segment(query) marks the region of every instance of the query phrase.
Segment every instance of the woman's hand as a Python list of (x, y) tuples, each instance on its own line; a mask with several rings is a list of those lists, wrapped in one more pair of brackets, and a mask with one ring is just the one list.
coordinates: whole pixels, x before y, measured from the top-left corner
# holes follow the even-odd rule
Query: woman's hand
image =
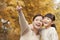
[(17, 8), (16, 8), (19, 13), (22, 11), (22, 7), (21, 6), (17, 6)]

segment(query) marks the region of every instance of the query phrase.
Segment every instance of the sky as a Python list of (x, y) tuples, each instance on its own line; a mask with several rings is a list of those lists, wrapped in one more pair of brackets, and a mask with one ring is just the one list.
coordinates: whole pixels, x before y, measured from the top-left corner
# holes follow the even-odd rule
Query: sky
[(60, 8), (60, 0), (53, 0), (54, 4), (55, 4), (54, 9), (56, 10), (59, 6)]
[(54, 0), (54, 3), (57, 4), (60, 2), (60, 0)]

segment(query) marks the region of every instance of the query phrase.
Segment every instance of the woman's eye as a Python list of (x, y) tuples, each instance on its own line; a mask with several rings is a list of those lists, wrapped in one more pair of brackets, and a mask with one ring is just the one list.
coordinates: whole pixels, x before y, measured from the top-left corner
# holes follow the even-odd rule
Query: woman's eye
[(36, 19), (36, 21), (38, 21), (42, 22), (42, 20)]
[(49, 22), (44, 22), (46, 24)]
[(38, 21), (38, 19), (35, 20)]
[(42, 22), (42, 20), (39, 21)]

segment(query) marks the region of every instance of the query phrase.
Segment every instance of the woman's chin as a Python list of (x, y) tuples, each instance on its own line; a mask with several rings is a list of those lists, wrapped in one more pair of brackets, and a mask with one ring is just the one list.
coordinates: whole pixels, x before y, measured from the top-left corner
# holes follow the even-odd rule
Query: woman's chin
[(40, 29), (40, 26), (38, 26), (34, 28), (39, 29)]

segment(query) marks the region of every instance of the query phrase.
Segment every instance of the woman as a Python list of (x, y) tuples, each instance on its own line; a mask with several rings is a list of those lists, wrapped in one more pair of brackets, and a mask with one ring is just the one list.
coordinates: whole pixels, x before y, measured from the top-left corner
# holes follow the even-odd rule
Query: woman
[(21, 7), (17, 6), (17, 8), (19, 16), (19, 21), (21, 28), (21, 36), (20, 40), (40, 40), (40, 32), (39, 34), (40, 30), (41, 26), (42, 28), (42, 24), (43, 16), (41, 14), (34, 16), (32, 24), (28, 24), (28, 23), (25, 18), (23, 12), (21, 11)]
[(43, 23), (45, 27), (44, 31), (43, 29), (41, 33), (42, 40), (58, 40), (58, 36), (56, 31), (56, 27), (54, 23), (55, 19), (55, 16), (53, 14), (49, 13), (45, 15), (43, 21)]

